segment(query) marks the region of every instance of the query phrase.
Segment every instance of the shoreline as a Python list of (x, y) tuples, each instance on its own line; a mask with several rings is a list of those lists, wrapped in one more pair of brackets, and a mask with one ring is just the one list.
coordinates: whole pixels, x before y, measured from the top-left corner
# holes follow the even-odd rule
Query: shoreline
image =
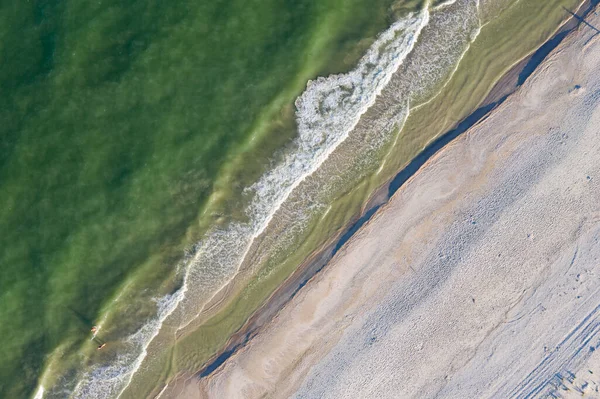
[[(484, 121), (434, 156), (340, 252), (254, 339), (207, 379), (192, 378), (172, 391), (176, 397), (380, 397), (518, 397), (545, 392), (547, 396), (566, 398), (582, 392), (598, 392), (598, 381), (581, 368), (600, 344), (597, 289), (600, 223), (598, 203), (599, 106), (597, 74), (599, 38), (587, 29), (580, 29), (553, 52), (525, 85)], [(564, 393), (564, 376), (577, 392)], [(589, 21), (598, 25), (598, 14)]]
[[(411, 161), (406, 165), (389, 181), (373, 192), (360, 215), (356, 217), (342, 230), (328, 241), (324, 246), (317, 250), (291, 274), (252, 315), (237, 332), (230, 337), (224, 348), (211, 357), (195, 375), (199, 379), (209, 376), (226, 362), (233, 355), (247, 344), (300, 290), (305, 285), (326, 266), (331, 259), (354, 235), (362, 226), (366, 224), (382, 205), (386, 204), (397, 190), (419, 171), (424, 164), (448, 144), (471, 128), (486, 119), (497, 106), (501, 104), (522, 85), (552, 51), (567, 37), (580, 26), (584, 19), (595, 7), (600, 2), (596, 0), (584, 0), (575, 12), (577, 14), (583, 11), (582, 17), (572, 16), (566, 19), (553, 35), (529, 55), (516, 63), (501, 76), (478, 107), (452, 129), (439, 136)], [(172, 381), (179, 379), (175, 377)]]

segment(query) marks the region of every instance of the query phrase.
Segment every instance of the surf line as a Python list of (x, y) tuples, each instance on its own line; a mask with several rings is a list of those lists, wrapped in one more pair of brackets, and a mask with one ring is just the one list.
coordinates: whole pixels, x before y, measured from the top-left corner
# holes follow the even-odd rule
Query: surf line
[[(292, 299), (315, 275), (322, 271), (333, 257), (354, 235), (364, 224), (368, 222), (381, 206), (385, 205), (398, 190), (413, 176), (419, 171), (424, 164), (448, 144), (472, 127), (486, 119), (489, 115), (523, 84), (550, 52), (558, 46), (567, 35), (575, 30), (581, 24), (571, 17), (545, 42), (537, 49), (521, 60), (516, 62), (495, 84), (479, 107), (450, 130), (428, 144), (421, 153), (371, 196), (375, 199), (381, 191), (387, 191), (384, 200), (366, 207), (362, 214), (328, 245), (312, 255), (310, 261), (301, 266), (286, 282), (255, 312), (242, 328), (231, 337), (224, 348), (212, 357), (196, 375), (197, 378), (206, 378), (216, 371), (233, 355), (256, 335), (261, 327), (269, 322), (279, 309)], [(579, 8), (584, 8), (582, 19), (598, 4), (600, 0), (585, 0)], [(519, 81), (507, 87), (514, 72), (518, 72)], [(493, 94), (501, 88), (503, 93), (499, 99)], [(275, 302), (278, 306), (272, 306)], [(531, 68), (532, 63), (535, 67)]]
[[(353, 123), (338, 136), (325, 151), (320, 154), (305, 171), (290, 184), (270, 207), (269, 211), (257, 225), (236, 264), (236, 269), (231, 275), (212, 295), (209, 299), (204, 302), (197, 314), (201, 314), (206, 305), (212, 301), (218, 294), (230, 284), (237, 274), (253, 243), (265, 230), (272, 220), (275, 214), (290, 195), (307, 177), (311, 176), (346, 138), (355, 127), (361, 117), (375, 102), (381, 91), (389, 82), (393, 74), (412, 50), (422, 30), (429, 23), (429, 6), (430, 0), (427, 0), (416, 21), (416, 28), (411, 33), (408, 46), (402, 48), (400, 54), (395, 54), (392, 58), (392, 67), (387, 70), (368, 102), (362, 103), (362, 107), (356, 113), (353, 118)], [(174, 301), (156, 321), (157, 326), (147, 339), (140, 354), (135, 361), (132, 369), (125, 377), (125, 382), (117, 397), (120, 397), (128, 386), (147, 354), (148, 347), (158, 334), (166, 318), (173, 313), (184, 299), (189, 287), (191, 269), (198, 261), (204, 251), (199, 251), (189, 262), (185, 272), (182, 287), (179, 291), (172, 295)], [(357, 68), (349, 74), (356, 73), (370, 61), (369, 57), (376, 51), (383, 41), (394, 43), (396, 32), (412, 27), (404, 25), (415, 15), (411, 14), (406, 18), (401, 19), (394, 24), (379, 37), (371, 47)], [(179, 328), (184, 328), (196, 318), (192, 317), (188, 322)], [(310, 84), (301, 97), (310, 92)], [(334, 75), (333, 79), (350, 75)], [(318, 84), (330, 78), (310, 83)], [(382, 71), (380, 69), (374, 76), (380, 75)], [(280, 187), (272, 187), (274, 191)], [(262, 203), (256, 205), (261, 208)]]

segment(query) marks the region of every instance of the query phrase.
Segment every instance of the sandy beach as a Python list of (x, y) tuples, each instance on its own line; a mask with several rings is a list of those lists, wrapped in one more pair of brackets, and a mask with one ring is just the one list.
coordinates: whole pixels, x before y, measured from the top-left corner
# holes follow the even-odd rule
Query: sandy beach
[(600, 273), (600, 130), (599, 93), (600, 37), (593, 27), (600, 25), (600, 17), (592, 12), (584, 23), (549, 55), (530, 78), (486, 119), (443, 149), (406, 183), (301, 291), (248, 343), (209, 376), (184, 378), (164, 391), (164, 397), (198, 398), (323, 397), (532, 397), (545, 396), (564, 397), (599, 390), (597, 348), (600, 341), (600, 298), (596, 290)]

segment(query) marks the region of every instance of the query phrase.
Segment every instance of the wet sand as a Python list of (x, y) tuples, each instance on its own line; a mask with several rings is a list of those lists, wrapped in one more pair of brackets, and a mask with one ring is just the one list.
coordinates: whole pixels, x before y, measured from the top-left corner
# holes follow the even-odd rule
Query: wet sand
[[(599, 79), (594, 72), (600, 67), (600, 36), (582, 24), (577, 33), (567, 37), (522, 87), (481, 122), (428, 161), (349, 241), (322, 272), (316, 275), (256, 336), (207, 378), (192, 377), (176, 388), (180, 397), (328, 397), (517, 397), (568, 393), (598, 387), (583, 369), (598, 365), (595, 349), (600, 342), (600, 298), (596, 293), (600, 269), (600, 142)], [(587, 22), (600, 26), (600, 18), (592, 13)]]

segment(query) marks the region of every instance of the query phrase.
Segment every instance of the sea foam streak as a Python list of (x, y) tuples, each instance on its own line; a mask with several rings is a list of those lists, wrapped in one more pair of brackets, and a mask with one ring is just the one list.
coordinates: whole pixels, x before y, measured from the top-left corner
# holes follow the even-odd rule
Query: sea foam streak
[(354, 70), (346, 74), (335, 75), (309, 82), (306, 91), (296, 100), (298, 129), (298, 136), (294, 143), (295, 150), (286, 155), (283, 161), (247, 190), (255, 194), (247, 211), (250, 222), (245, 224), (237, 223), (225, 229), (213, 231), (195, 247), (195, 257), (187, 262), (183, 286), (175, 293), (158, 301), (158, 316), (128, 339), (129, 350), (124, 353), (118, 361), (108, 366), (98, 367), (85, 375), (75, 387), (73, 397), (111, 397), (120, 395), (144, 360), (149, 346), (167, 317), (176, 317), (183, 326), (198, 314), (198, 309), (234, 277), (254, 239), (262, 233), (275, 213), (299, 184), (318, 169), (327, 158), (348, 136), (359, 120), (362, 114), (372, 106), (376, 98), (414, 46), (421, 31), (428, 23), (429, 13), (427, 7), (419, 14), (409, 16), (395, 23), (378, 37)]
[(35, 395), (33, 399), (42, 399), (44, 395), (44, 389), (42, 385), (40, 385), (37, 390)]

